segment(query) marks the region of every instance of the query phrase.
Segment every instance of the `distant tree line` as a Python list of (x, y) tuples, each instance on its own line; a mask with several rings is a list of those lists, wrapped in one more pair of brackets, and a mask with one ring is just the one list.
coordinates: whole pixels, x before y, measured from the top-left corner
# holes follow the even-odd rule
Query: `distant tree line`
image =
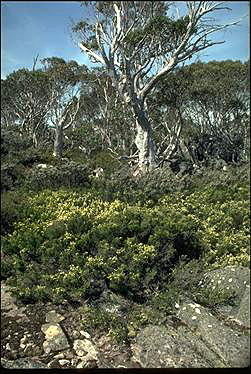
[[(1, 124), (2, 138), (13, 133), (32, 147), (51, 147), (55, 157), (62, 158), (64, 151), (69, 148), (85, 153), (89, 157), (93, 151), (103, 150), (111, 152), (114, 157), (130, 160), (131, 164), (138, 162), (138, 150), (135, 144), (136, 129), (133, 113), (117, 93), (109, 76), (103, 68), (89, 69), (85, 66), (80, 66), (74, 61), (65, 62), (62, 58), (53, 57), (42, 60), (43, 69), (21, 69), (12, 73), (1, 81)], [(249, 159), (250, 126), (249, 122), (250, 104), (249, 84), (250, 84), (249, 61), (245, 62), (227, 60), (221, 61), (199, 62), (177, 68), (159, 82), (149, 96), (147, 101), (149, 117), (153, 132), (153, 137), (160, 166), (165, 162), (175, 163), (175, 160), (186, 160), (194, 165), (207, 164), (213, 159), (221, 159), (228, 163), (238, 163)], [(12, 135), (10, 141), (16, 142)]]

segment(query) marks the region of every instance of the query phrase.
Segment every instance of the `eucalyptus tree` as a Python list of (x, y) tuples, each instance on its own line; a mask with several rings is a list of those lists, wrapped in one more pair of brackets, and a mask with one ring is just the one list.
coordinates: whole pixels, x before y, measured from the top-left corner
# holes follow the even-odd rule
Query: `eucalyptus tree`
[(165, 161), (169, 161), (174, 155), (176, 158), (176, 153), (182, 153), (182, 139), (181, 135), (187, 130), (188, 123), (183, 114), (188, 104), (190, 90), (193, 80), (188, 68), (177, 67), (161, 80), (158, 83), (148, 97), (148, 106), (151, 116), (153, 130), (155, 143), (156, 143), (157, 155), (161, 166)]
[(183, 69), (189, 72), (190, 80), (189, 88), (186, 103), (183, 107), (183, 119), (192, 124), (191, 138), (190, 143), (193, 144), (195, 158), (205, 159), (212, 156), (222, 158), (228, 162), (237, 162), (243, 159), (247, 159), (249, 131), (250, 98), (249, 83), (250, 79), (249, 62), (243, 63), (239, 61), (225, 60), (227, 61), (211, 61), (207, 63), (195, 63)]
[(84, 66), (78, 65), (76, 61), (72, 61), (66, 62), (64, 59), (56, 57), (42, 59), (43, 70), (47, 75), (49, 82), (49, 93), (50, 95), (49, 100), (48, 125), (55, 135), (54, 140), (54, 150), (53, 155), (58, 158), (62, 157), (64, 138), (64, 131), (73, 125), (80, 107), (81, 92), (88, 69)]
[(46, 74), (40, 70), (32, 71), (25, 69), (20, 69), (8, 75), (5, 80), (1, 80), (1, 124), (6, 127), (15, 126), (22, 137), (31, 136), (33, 140), (33, 145), (37, 147), (39, 135), (44, 132), (46, 125), (46, 116), (48, 109), (48, 100), (49, 96), (48, 85), (48, 80)]
[[(249, 72), (249, 62), (243, 63), (236, 61), (228, 60), (224, 61), (211, 61), (207, 63), (198, 62), (182, 67), (177, 68), (157, 85), (151, 97), (149, 107), (154, 116), (154, 130), (158, 129), (157, 143), (162, 159), (166, 159), (177, 151), (194, 163), (200, 162), (212, 157), (220, 157), (230, 162), (236, 160), (247, 158), (249, 123), (248, 119), (250, 111)], [(166, 138), (170, 143), (163, 153), (161, 147)]]
[(210, 39), (210, 35), (238, 22), (229, 23), (222, 25), (216, 24), (212, 18), (208, 19), (209, 15), (218, 11), (230, 9), (220, 3), (209, 1), (186, 1), (187, 10), (185, 16), (170, 16), (170, 12), (173, 7), (174, 2), (156, 1), (118, 1), (114, 2), (102, 1), (85, 1), (81, 4), (86, 8), (91, 9), (91, 13), (97, 17), (95, 21), (86, 19), (79, 22), (73, 27), (73, 31), (77, 33), (80, 39), (79, 48), (88, 55), (91, 61), (101, 63), (106, 69), (112, 81), (114, 87), (125, 102), (130, 106), (135, 120), (136, 134), (135, 143), (138, 150), (139, 167), (143, 170), (147, 170), (156, 166), (158, 162), (156, 152), (151, 121), (147, 103), (147, 97), (161, 79), (172, 71), (179, 64), (189, 59), (195, 54), (212, 46), (224, 43), (224, 41), (215, 41)]

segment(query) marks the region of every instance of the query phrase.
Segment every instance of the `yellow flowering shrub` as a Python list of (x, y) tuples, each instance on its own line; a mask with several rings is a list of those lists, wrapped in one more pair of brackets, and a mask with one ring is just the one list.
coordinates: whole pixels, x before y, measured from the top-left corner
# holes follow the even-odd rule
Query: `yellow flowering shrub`
[(228, 186), (221, 186), (216, 189), (209, 186), (193, 191), (179, 191), (161, 196), (155, 204), (149, 200), (130, 203), (116, 198), (110, 201), (105, 200), (100, 193), (86, 189), (78, 190), (60, 189), (56, 191), (48, 190), (24, 195), (25, 203), (22, 211), (13, 225), (13, 230), (2, 237), (1, 246), (3, 255), (2, 273), (12, 287), (16, 295), (22, 299), (32, 300), (48, 299), (58, 303), (65, 299), (74, 299), (85, 298), (102, 291), (104, 285), (117, 292), (123, 293), (135, 299), (148, 297), (156, 289), (160, 290), (165, 288), (167, 283), (173, 280), (174, 269), (179, 265), (181, 260), (187, 263), (198, 259), (207, 268), (216, 268), (222, 266), (238, 264), (249, 267), (250, 222), (249, 217), (249, 191), (245, 184), (235, 184)]

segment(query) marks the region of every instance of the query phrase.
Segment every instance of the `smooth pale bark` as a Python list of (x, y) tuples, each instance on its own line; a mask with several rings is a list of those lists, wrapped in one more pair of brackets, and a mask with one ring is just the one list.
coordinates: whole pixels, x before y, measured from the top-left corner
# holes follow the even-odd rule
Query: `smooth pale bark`
[(61, 126), (59, 126), (55, 128), (55, 135), (54, 146), (54, 150), (53, 155), (57, 158), (62, 158), (63, 146), (63, 127)]
[(137, 134), (136, 136), (135, 143), (139, 152), (138, 156), (139, 158), (139, 163), (138, 165), (141, 170), (145, 171), (152, 170), (156, 165), (157, 167), (155, 146), (152, 135), (152, 130), (150, 127), (146, 129), (143, 129), (138, 122), (137, 120), (136, 122)]
[(144, 172), (149, 171), (153, 169), (157, 166), (158, 162), (156, 152), (156, 148), (153, 137), (153, 133), (151, 124), (147, 115), (147, 107), (146, 100), (143, 104), (143, 100), (137, 98), (135, 94), (132, 101), (130, 102), (134, 117), (136, 121), (136, 134), (135, 143), (138, 150), (138, 166), (140, 170)]

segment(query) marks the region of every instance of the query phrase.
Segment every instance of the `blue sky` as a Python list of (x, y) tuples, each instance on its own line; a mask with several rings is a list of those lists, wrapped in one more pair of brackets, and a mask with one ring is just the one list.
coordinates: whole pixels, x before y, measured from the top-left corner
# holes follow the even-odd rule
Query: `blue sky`
[[(15, 70), (26, 68), (31, 69), (35, 57), (39, 52), (39, 59), (55, 56), (64, 58), (66, 61), (71, 60), (75, 60), (80, 64), (85, 64), (91, 66), (88, 59), (85, 54), (80, 52), (80, 50), (71, 38), (71, 20), (77, 21), (84, 16), (84, 9), (78, 1), (1, 1), (1, 78), (3, 79), (9, 74)], [(225, 44), (214, 46), (204, 51), (200, 58), (203, 61), (228, 59), (245, 61), (250, 58), (249, 47), (250, 30), (249, 23), (249, 1), (229, 1), (224, 4), (232, 8), (232, 12), (220, 11), (214, 14), (219, 22), (231, 22), (239, 19), (245, 15), (240, 25), (234, 26), (228, 30), (217, 34), (213, 37), (217, 40), (226, 40)], [(182, 6), (184, 2), (177, 2), (177, 6)]]

